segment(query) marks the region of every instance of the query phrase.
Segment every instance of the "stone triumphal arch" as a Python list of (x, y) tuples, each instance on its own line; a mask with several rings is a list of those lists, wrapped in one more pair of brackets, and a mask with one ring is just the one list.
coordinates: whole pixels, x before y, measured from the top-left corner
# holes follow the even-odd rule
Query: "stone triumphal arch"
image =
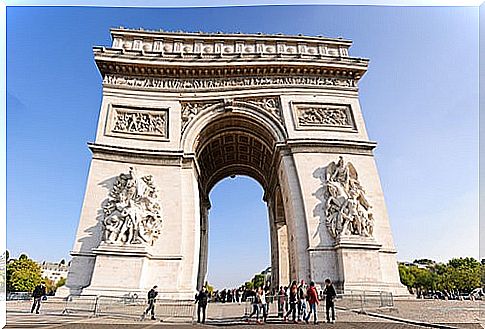
[(373, 152), (376, 144), (368, 139), (359, 103), (357, 83), (367, 70), (368, 60), (349, 56), (350, 41), (323, 37), (271, 35), (214, 34), (112, 29), (112, 47), (94, 47), (95, 61), (103, 79), (103, 96), (95, 142), (89, 144), (92, 158), (80, 221), (72, 253), (73, 259), (67, 282), (70, 294), (124, 295), (128, 292), (144, 292), (156, 284), (165, 298), (192, 298), (195, 290), (203, 284), (207, 269), (209, 191), (219, 180), (232, 175), (247, 175), (257, 180), (264, 188), (270, 223), (272, 282), (274, 286), (285, 285), (292, 279), (315, 280), (319, 285), (329, 276), (340, 289), (377, 290), (405, 293), (399, 281), (395, 249)]

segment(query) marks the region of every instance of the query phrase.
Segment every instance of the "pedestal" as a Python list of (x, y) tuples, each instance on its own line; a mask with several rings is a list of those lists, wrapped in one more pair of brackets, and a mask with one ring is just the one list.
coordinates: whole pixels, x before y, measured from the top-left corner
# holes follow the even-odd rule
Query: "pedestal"
[(383, 289), (380, 286), (381, 279), (380, 276), (381, 272), (379, 255), (379, 251), (382, 245), (378, 243), (372, 238), (367, 238), (359, 236), (347, 236), (336, 239), (335, 247), (337, 254), (337, 260), (340, 282), (335, 282), (335, 285), (346, 293), (352, 290), (364, 290), (379, 291)]

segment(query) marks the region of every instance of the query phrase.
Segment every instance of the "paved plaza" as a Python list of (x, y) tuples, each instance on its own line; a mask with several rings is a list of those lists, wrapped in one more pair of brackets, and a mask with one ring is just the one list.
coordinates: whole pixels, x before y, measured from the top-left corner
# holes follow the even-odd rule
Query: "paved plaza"
[[(447, 328), (482, 328), (485, 323), (480, 317), (480, 303), (467, 301), (396, 301), (396, 309), (369, 310), (367, 314), (360, 314), (351, 309), (337, 308), (337, 324), (320, 323), (316, 326), (312, 325), (298, 324), (298, 327), (321, 328), (334, 328), (338, 329), (349, 328), (388, 328), (392, 329), (409, 328), (423, 328), (428, 327), (424, 323), (440, 324)], [(97, 328), (148, 328), (170, 326), (174, 326), (178, 328), (193, 327), (189, 319), (183, 319), (160, 317), (164, 322), (149, 320), (141, 321), (135, 316), (103, 316), (93, 317), (86, 313), (74, 313), (63, 315), (61, 304), (44, 304), (40, 315), (29, 313), (30, 302), (16, 302), (7, 304), (7, 328), (73, 328), (78, 329)], [(208, 318), (205, 326), (212, 327), (228, 326), (241, 328), (252, 327), (256, 325), (254, 321), (249, 324), (244, 321), (245, 304), (210, 304), (208, 308)], [(296, 326), (290, 322), (286, 323), (276, 317), (274, 306), (270, 311), (270, 316), (265, 327), (273, 328)], [(324, 319), (323, 309), (319, 309), (319, 321)]]

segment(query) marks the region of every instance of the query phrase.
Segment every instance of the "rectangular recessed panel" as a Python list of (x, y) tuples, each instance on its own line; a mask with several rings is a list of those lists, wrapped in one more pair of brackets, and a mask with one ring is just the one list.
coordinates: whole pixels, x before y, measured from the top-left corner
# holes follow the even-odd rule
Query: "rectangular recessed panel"
[(249, 137), (242, 135), (240, 135), (238, 139), (240, 143), (248, 144), (249, 142)]
[(249, 156), (247, 154), (243, 154), (239, 153), (239, 159), (242, 161), (247, 161), (245, 162), (249, 161)]

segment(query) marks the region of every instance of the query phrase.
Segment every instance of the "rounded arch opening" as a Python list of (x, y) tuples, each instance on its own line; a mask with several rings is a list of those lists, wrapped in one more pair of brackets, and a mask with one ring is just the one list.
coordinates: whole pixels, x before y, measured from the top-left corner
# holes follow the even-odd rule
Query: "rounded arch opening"
[(274, 174), (275, 148), (277, 141), (272, 133), (262, 124), (241, 113), (224, 113), (207, 124), (200, 133), (194, 147), (199, 171), (199, 185), (206, 196), (216, 183), (227, 177), (234, 175), (244, 175), (252, 178), (259, 182), (266, 192), (270, 186), (271, 180)]

